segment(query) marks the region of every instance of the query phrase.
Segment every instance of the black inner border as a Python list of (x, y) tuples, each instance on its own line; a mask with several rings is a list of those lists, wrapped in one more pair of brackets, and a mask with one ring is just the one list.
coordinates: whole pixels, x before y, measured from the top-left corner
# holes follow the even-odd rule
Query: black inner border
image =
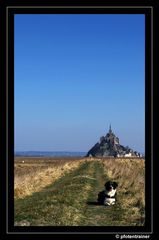
[[(17, 9), (15, 5), (14, 8), (8, 8), (8, 76), (8, 134), (8, 177), (9, 181), (8, 186), (8, 232), (20, 233), (21, 232), (62, 232), (60, 233), (69, 232), (73, 232), (78, 233), (82, 232), (86, 233), (97, 232), (95, 233), (101, 232), (105, 233), (110, 232), (115, 233), (113, 232), (120, 233), (122, 232), (127, 233), (131, 233), (135, 232), (138, 233), (151, 232), (151, 225), (152, 223), (151, 214), (151, 160), (150, 162), (152, 150), (151, 147), (151, 89), (151, 22), (151, 8), (130, 8), (126, 8), (124, 5), (124, 8), (56, 8), (18, 8)], [(65, 14), (70, 13), (77, 14), (81, 13), (82, 14), (111, 14), (145, 14), (145, 19), (146, 31), (145, 38), (146, 42), (145, 53), (146, 53), (145, 58), (145, 68), (146, 72), (145, 76), (145, 146), (146, 178), (145, 180), (146, 184), (146, 207), (145, 209), (146, 213), (145, 226), (141, 227), (97, 227), (54, 227), (50, 226), (46, 227), (14, 227), (14, 189), (13, 185), (14, 181), (14, 14), (34, 14), (57, 14), (61, 13)], [(42, 238), (42, 235), (39, 235), (39, 238)], [(5, 221), (4, 220), (4, 230), (5, 228)], [(25, 6), (30, 2), (29, 0)], [(3, 210), (5, 220), (5, 213)], [(46, 6), (48, 4), (43, 4)]]

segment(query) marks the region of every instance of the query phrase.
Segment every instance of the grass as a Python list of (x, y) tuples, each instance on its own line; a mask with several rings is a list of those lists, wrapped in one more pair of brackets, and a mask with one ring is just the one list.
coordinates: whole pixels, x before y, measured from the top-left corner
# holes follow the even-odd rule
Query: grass
[[(33, 162), (29, 164), (25, 163), (21, 166), (23, 169), (23, 177), (20, 173), (21, 171), (16, 169), (15, 180), (17, 176), (23, 179), (23, 184), (16, 185), (15, 190), (15, 225), (32, 226), (115, 226), (140, 226), (144, 224), (144, 160), (138, 159), (109, 159), (103, 160), (93, 159), (91, 160), (86, 158), (76, 161), (66, 161), (63, 163), (48, 165), (45, 163), (42, 165), (35, 164), (33, 172), (31, 170), (24, 174), (24, 169), (30, 168), (34, 163)], [(118, 200), (116, 206), (107, 207), (98, 205), (97, 200), (98, 192), (103, 190), (104, 184), (109, 179), (117, 181), (119, 183), (118, 194)], [(28, 186), (32, 184), (31, 190), (25, 191), (24, 187), (25, 183)], [(23, 192), (23, 194), (17, 194), (16, 190), (17, 188)], [(18, 162), (17, 164), (22, 164)]]
[(36, 160), (32, 159), (24, 163), (18, 159), (15, 164), (14, 192), (14, 196), (16, 199), (19, 198), (24, 198), (27, 196), (31, 195), (36, 192), (38, 192), (46, 186), (52, 183), (62, 176), (66, 173), (75, 169), (78, 168), (81, 163), (81, 160), (77, 161), (59, 161), (61, 160), (49, 161), (47, 159), (45, 163), (42, 159), (41, 161), (36, 159)]
[(134, 226), (139, 225), (143, 225), (144, 224), (145, 214), (145, 163), (144, 159), (114, 159), (113, 161), (108, 159), (108, 160), (103, 161), (102, 160), (106, 175), (111, 179), (115, 180), (119, 183), (118, 192), (118, 197), (122, 203), (122, 205), (124, 216), (124, 222), (126, 222), (128, 218), (129, 220), (127, 224), (127, 225)]
[[(31, 225), (39, 225), (39, 216), (40, 218), (40, 224), (45, 225), (77, 225), (82, 216), (82, 205), (86, 202), (87, 198), (87, 193), (90, 189), (91, 182), (94, 181), (88, 177), (92, 170), (92, 166), (86, 162), (82, 164), (78, 169), (66, 174), (55, 182), (44, 189), (41, 192), (35, 193), (31, 196), (24, 199), (20, 199), (15, 201), (15, 220), (17, 221), (21, 220), (25, 220), (29, 221)], [(35, 206), (35, 202), (37, 203)]]

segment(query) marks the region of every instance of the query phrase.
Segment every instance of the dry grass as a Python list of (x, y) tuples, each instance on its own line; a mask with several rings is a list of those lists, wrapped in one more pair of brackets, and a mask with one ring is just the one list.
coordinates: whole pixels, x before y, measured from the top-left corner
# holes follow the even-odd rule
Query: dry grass
[[(31, 158), (24, 159), (18, 158), (15, 162), (15, 225), (22, 226), (27, 226), (32, 225), (37, 226), (102, 226), (140, 226), (144, 225), (145, 213), (145, 163), (144, 159), (130, 158), (105, 158), (100, 159), (96, 158), (71, 159)], [(111, 208), (96, 205), (97, 194), (101, 191), (104, 184), (108, 179), (117, 181), (119, 186), (117, 190), (117, 204)]]
[(65, 175), (65, 174), (78, 168), (83, 161), (82, 159), (77, 161), (71, 160), (73, 161), (63, 161), (57, 160), (54, 162), (46, 162), (42, 161), (37, 163), (37, 160), (34, 164), (34, 160), (30, 161), (25, 161), (25, 163), (22, 163), (22, 161), (18, 159), (17, 163), (15, 160), (15, 167), (14, 188), (14, 196), (16, 199), (19, 198), (23, 198), (27, 196), (32, 195), (32, 193), (38, 192), (40, 191), (48, 185), (54, 182), (59, 178)]
[[(95, 181), (93, 177), (95, 172), (99, 168), (95, 161), (91, 163), (88, 161), (79, 160), (79, 164), (74, 169), (70, 171), (61, 178), (57, 179), (57, 181), (43, 189), (39, 192), (35, 193), (30, 196), (23, 199), (15, 199), (15, 225), (18, 226), (30, 226), (28, 225), (37, 226), (79, 226), (82, 218), (82, 223), (85, 218), (84, 213), (87, 205), (86, 203), (89, 195), (92, 190)], [(72, 164), (77, 164), (77, 160), (76, 162), (72, 162)]]
[(102, 160), (105, 171), (105, 174), (112, 180), (117, 181), (119, 185), (118, 189), (119, 197), (118, 197), (122, 205), (123, 210), (125, 210), (124, 213), (124, 220), (129, 219), (129, 224), (134, 225), (135, 225), (139, 222), (143, 223), (144, 225), (145, 199), (145, 163), (144, 159), (126, 159), (122, 158), (120, 159), (112, 159)]

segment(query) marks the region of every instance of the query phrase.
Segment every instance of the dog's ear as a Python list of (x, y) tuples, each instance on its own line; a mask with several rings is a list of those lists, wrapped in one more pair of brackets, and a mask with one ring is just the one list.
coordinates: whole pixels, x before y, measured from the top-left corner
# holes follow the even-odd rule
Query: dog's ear
[(117, 188), (118, 186), (117, 182), (113, 182), (114, 187)]
[(110, 181), (107, 181), (104, 186), (106, 187), (107, 186), (110, 184)]

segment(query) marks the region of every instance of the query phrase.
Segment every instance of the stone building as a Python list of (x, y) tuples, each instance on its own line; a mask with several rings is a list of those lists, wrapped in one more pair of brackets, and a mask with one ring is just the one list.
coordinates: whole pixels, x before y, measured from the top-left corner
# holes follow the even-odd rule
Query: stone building
[(139, 157), (140, 155), (139, 153), (135, 151), (135, 152), (127, 146), (125, 147), (121, 145), (120, 144), (119, 139), (113, 132), (110, 124), (109, 131), (105, 136), (100, 137), (100, 139), (88, 152), (86, 156), (101, 157), (111, 156), (114, 157), (133, 157), (131, 156)]

